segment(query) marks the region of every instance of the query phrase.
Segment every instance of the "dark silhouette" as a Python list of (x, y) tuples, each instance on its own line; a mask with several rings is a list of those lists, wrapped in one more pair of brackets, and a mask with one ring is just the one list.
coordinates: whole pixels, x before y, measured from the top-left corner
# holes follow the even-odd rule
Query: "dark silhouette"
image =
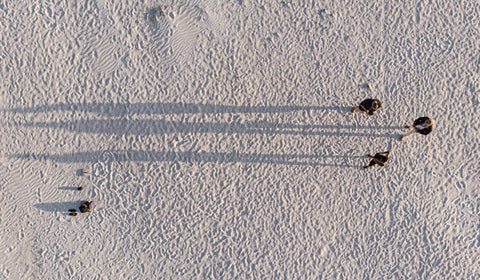
[(80, 208), (80, 212), (85, 213), (90, 212), (92, 205), (92, 201), (85, 201), (80, 205), (79, 210)]
[(418, 133), (423, 135), (427, 135), (431, 133), (433, 129), (433, 125), (436, 121), (427, 117), (420, 117), (414, 121), (413, 125), (407, 125), (404, 127), (410, 130), (405, 134), (406, 135), (401, 136), (399, 140), (402, 141), (405, 137), (414, 133)]
[(386, 151), (386, 152), (377, 153), (373, 156), (370, 154), (368, 154), (368, 157), (372, 158), (372, 159), (369, 164), (369, 165), (362, 167), (365, 169), (369, 168), (377, 164), (381, 166), (384, 166), (388, 160), (389, 154), (390, 156), (390, 151)]
[(382, 104), (381, 103), (379, 100), (375, 99), (366, 99), (359, 104), (361, 105), (352, 108), (351, 111), (353, 113), (358, 110), (369, 114), (370, 115), (374, 115), (375, 112), (380, 109)]

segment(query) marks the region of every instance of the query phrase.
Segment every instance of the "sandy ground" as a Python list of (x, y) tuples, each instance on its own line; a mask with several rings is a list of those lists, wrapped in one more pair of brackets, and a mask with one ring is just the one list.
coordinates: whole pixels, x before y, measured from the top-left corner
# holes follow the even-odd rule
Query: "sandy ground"
[[(0, 159), (0, 279), (431, 279), (474, 279), (480, 277), (479, 112), (480, 96), (480, 4), (476, 1), (439, 0), (429, 1), (256, 1), (252, 0), (132, 1), (0, 1), (0, 93)], [(437, 120), (431, 135), (411, 135), (404, 141), (397, 140), (405, 126), (421, 115)], [(373, 116), (348, 111), (368, 96), (380, 99), (384, 106)], [(369, 161), (365, 154), (392, 150), (387, 166), (362, 170)], [(95, 205), (90, 213), (70, 217), (67, 211), (90, 199)], [(88, 174), (79, 177), (78, 169), (88, 170)]]

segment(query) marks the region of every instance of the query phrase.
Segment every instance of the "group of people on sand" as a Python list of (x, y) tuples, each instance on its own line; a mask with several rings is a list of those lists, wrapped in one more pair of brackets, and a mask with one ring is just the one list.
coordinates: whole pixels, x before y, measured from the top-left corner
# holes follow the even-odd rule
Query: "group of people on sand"
[[(79, 210), (81, 213), (85, 213), (90, 212), (91, 208), (92, 210), (93, 202), (91, 201), (84, 201), (80, 204), (79, 209)], [(77, 175), (80, 176), (84, 176), (88, 174), (87, 170), (81, 169), (77, 171)], [(71, 213), (68, 215), (72, 216), (76, 216), (77, 214), (77, 209), (73, 208), (69, 209), (68, 211)], [(79, 190), (79, 191), (83, 190), (83, 187), (79, 187), (75, 190)]]
[[(431, 133), (433, 128), (434, 120), (428, 117), (420, 117), (415, 120), (412, 125), (406, 125), (405, 128), (409, 130), (403, 135), (399, 139), (401, 142), (405, 137), (414, 133), (418, 133), (423, 135), (427, 135)], [(382, 105), (380, 101), (376, 99), (364, 99), (359, 105), (352, 108), (351, 111), (353, 113), (359, 111), (372, 115), (381, 108)], [(385, 152), (381, 152), (374, 155), (368, 154), (368, 157), (372, 158), (369, 164), (363, 167), (365, 169), (369, 168), (377, 164), (381, 166), (384, 166), (388, 160), (390, 154), (390, 150)]]

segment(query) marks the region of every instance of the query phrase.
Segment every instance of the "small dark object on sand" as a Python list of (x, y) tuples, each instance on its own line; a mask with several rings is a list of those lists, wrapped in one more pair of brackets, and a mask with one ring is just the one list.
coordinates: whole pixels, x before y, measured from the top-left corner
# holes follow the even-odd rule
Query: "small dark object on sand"
[(89, 174), (89, 172), (87, 170), (83, 169), (78, 169), (76, 173), (78, 177), (79, 176), (85, 176)]
[(72, 212), (68, 215), (73, 216), (77, 216), (77, 212)]
[(80, 212), (85, 213), (89, 212), (91, 209), (91, 207), (92, 201), (86, 201), (82, 203), (79, 208), (80, 210)]
[(83, 187), (78, 187), (77, 190), (79, 191), (83, 190)]
[(69, 209), (68, 211), (73, 213), (78, 211), (75, 209)]

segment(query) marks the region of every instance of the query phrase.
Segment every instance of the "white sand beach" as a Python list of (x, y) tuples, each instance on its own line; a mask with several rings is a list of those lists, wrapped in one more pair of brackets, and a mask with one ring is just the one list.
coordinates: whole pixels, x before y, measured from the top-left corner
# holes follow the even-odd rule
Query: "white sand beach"
[[(467, 0), (398, 1), (216, 0), (70, 1), (0, 0), (0, 224), (0, 279), (480, 279), (480, 2)], [(413, 134), (400, 141), (406, 126), (423, 115), (436, 120), (430, 135)], [(373, 115), (349, 111), (367, 97), (379, 99), (383, 106)], [(391, 150), (387, 165), (362, 169), (370, 160), (366, 155)], [(69, 209), (78, 209), (83, 201), (93, 201), (91, 212), (70, 216)]]

